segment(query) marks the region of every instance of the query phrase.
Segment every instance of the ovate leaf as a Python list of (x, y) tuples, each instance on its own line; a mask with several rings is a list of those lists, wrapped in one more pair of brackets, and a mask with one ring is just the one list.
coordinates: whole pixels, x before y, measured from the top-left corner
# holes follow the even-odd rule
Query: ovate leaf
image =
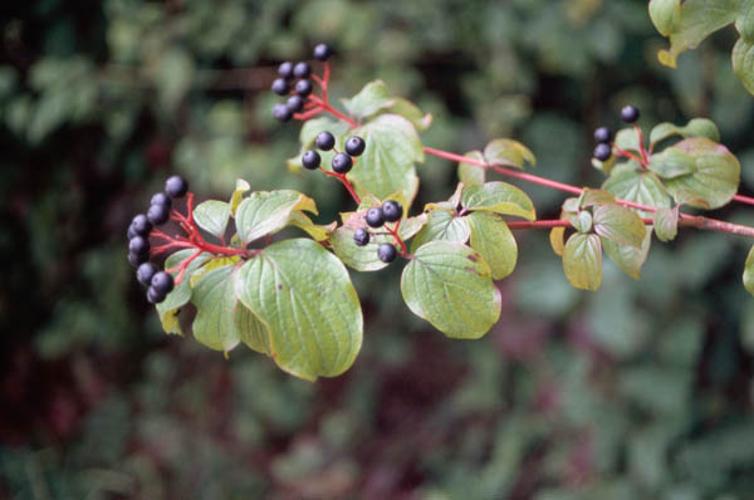
[(335, 376), (341, 374), (352, 365), (360, 349), (363, 331), (363, 319), (359, 301), (345, 268), (339, 260), (317, 243), (308, 239), (291, 239), (272, 244), (241, 266), (236, 282), (236, 295), (266, 327), (269, 335), (269, 353), (278, 366), (289, 373), (307, 380), (314, 380), (320, 376)]
[(536, 213), (533, 203), (527, 194), (520, 189), (510, 184), (498, 181), (486, 183), (480, 186), (469, 186), (462, 191), (461, 204), (466, 210), (475, 210), (488, 211), (506, 215), (518, 216), (530, 220), (536, 220)]
[(646, 233), (645, 226), (640, 217), (633, 211), (627, 208), (613, 204), (596, 206), (593, 212), (594, 230), (598, 235), (622, 245), (626, 245), (636, 247), (640, 247)]
[(483, 336), (499, 319), (501, 307), (501, 294), (493, 283), (490, 268), (479, 254), (462, 243), (445, 241), (433, 241), (419, 248), (411, 261), (404, 269), (401, 280), (401, 289), (404, 300), (413, 313), (429, 322), (450, 338), (473, 339)]
[(659, 240), (665, 242), (671, 241), (677, 237), (679, 213), (678, 207), (673, 208), (661, 208), (656, 211), (654, 217), (654, 230)]
[(649, 12), (651, 20), (659, 32), (665, 36), (669, 36), (675, 29), (679, 21), (681, 14), (681, 0), (650, 0), (649, 5)]
[(217, 200), (208, 200), (196, 206), (193, 212), (195, 222), (204, 230), (216, 237), (221, 238), (225, 235), (230, 215), (231, 207), (228, 203)]
[(248, 192), (251, 188), (250, 184), (246, 181), (242, 179), (237, 179), (235, 187), (230, 200), (230, 207), (231, 215), (235, 217), (238, 206), (242, 200), (244, 195)]
[(446, 209), (438, 208), (427, 213), (428, 217), (426, 223), (416, 236), (412, 242), (412, 251), (414, 251), (426, 243), (434, 240), (451, 241), (465, 243), (468, 239), (470, 235), (470, 228), (466, 217), (459, 217), (454, 209)]
[[(159, 315), (160, 321), (164, 331), (169, 334), (183, 334), (178, 319), (178, 315), (182, 307), (190, 302), (192, 291), (189, 281), (192, 275), (211, 258), (209, 254), (198, 254), (188, 266), (181, 282), (176, 285), (163, 302), (156, 304), (156, 309)], [(187, 259), (195, 255), (198, 251), (190, 249), (180, 250), (170, 255), (165, 262), (165, 268), (168, 269), (174, 268)], [(171, 273), (175, 279), (178, 273), (176, 271)]]
[[(628, 162), (615, 167), (602, 187), (619, 198), (658, 208), (671, 206), (671, 197), (656, 174), (650, 171), (642, 170), (636, 163)], [(642, 216), (652, 216), (648, 213), (642, 213)]]
[(480, 211), (470, 213), (467, 218), (470, 229), (470, 246), (480, 254), (490, 267), (493, 279), (498, 280), (505, 278), (512, 273), (516, 265), (518, 252), (516, 240), (504, 220), (499, 216), (493, 213)]
[(651, 243), (651, 235), (652, 231), (650, 227), (645, 228), (646, 234), (639, 248), (628, 245), (621, 245), (605, 238), (602, 239), (602, 244), (606, 254), (623, 272), (634, 279), (639, 279), (642, 267), (647, 257)]
[(358, 119), (366, 118), (375, 114), (383, 109), (391, 107), (394, 103), (394, 99), (391, 97), (386, 85), (382, 80), (376, 80), (366, 84), (359, 93), (350, 99), (343, 99), (343, 103), (350, 115)]
[(384, 108), (385, 112), (402, 116), (411, 122), (418, 131), (425, 131), (430, 127), (433, 118), (431, 114), (422, 112), (414, 103), (403, 98), (395, 97), (397, 98), (393, 98), (393, 103), (389, 107)]
[(510, 166), (523, 169), (526, 164), (532, 166), (536, 166), (536, 159), (533, 153), (525, 146), (521, 143), (517, 141), (509, 139), (496, 139), (487, 144), (484, 150), (484, 157), (487, 163), (491, 165), (499, 165)]
[[(476, 186), (483, 185), (486, 177), (486, 169), (475, 164), (460, 162), (458, 166), (458, 177), (460, 182), (467, 186)], [(477, 151), (472, 151), (465, 154), (464, 156), (475, 161), (484, 161), (484, 158), (481, 152)]]
[(732, 60), (733, 70), (736, 75), (741, 81), (749, 93), (754, 94), (754, 40), (747, 40), (742, 37), (735, 43), (732, 53)]
[(754, 295), (754, 245), (750, 251), (748, 255), (745, 263), (745, 267), (743, 275), (743, 283), (746, 289), (750, 294)]
[(564, 272), (568, 280), (575, 288), (593, 291), (599, 289), (602, 279), (602, 248), (600, 237), (595, 234), (582, 234), (578, 233), (572, 235), (566, 243), (563, 254), (563, 264)]
[(236, 219), (237, 232), (243, 242), (249, 243), (263, 236), (275, 233), (287, 225), (293, 211), (308, 211), (317, 214), (316, 205), (312, 199), (296, 191), (290, 190), (278, 190), (276, 191), (258, 191), (253, 193), (246, 199), (241, 202), (237, 210)]
[(714, 141), (720, 141), (720, 136), (719, 131), (715, 123), (708, 119), (704, 118), (693, 118), (686, 126), (682, 127), (677, 126), (671, 123), (660, 123), (653, 128), (650, 134), (650, 142), (655, 144), (673, 136), (692, 137), (705, 137)]
[(592, 232), (593, 224), (593, 218), (590, 212), (585, 210), (583, 210), (569, 217), (571, 224), (578, 232), (584, 234)]

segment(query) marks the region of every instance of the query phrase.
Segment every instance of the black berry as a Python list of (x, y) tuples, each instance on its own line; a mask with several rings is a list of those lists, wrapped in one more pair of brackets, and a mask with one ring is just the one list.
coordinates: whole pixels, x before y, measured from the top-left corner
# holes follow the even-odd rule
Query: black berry
[(621, 120), (628, 124), (633, 124), (639, 119), (640, 115), (639, 109), (637, 107), (630, 105), (623, 107), (621, 113)]
[(380, 207), (376, 207), (368, 209), (365, 217), (367, 225), (373, 228), (378, 228), (383, 226), (385, 220), (383, 212)]
[(165, 205), (169, 209), (171, 206), (171, 201), (167, 194), (163, 192), (158, 192), (152, 196), (150, 201), (150, 205)]
[(305, 62), (300, 62), (295, 65), (293, 69), (293, 73), (294, 77), (299, 78), (308, 78), (311, 72), (311, 68), (309, 64)]
[(604, 143), (609, 144), (612, 140), (612, 131), (608, 128), (603, 126), (595, 129), (594, 134), (595, 141), (598, 143)]
[(137, 279), (141, 284), (145, 286), (149, 286), (153, 277), (158, 271), (158, 267), (154, 264), (150, 262), (146, 262), (141, 264), (138, 268), (136, 273)]
[(164, 271), (159, 271), (152, 276), (150, 288), (154, 289), (159, 293), (163, 295), (167, 295), (173, 289), (174, 285), (174, 281), (172, 276), (168, 273)]
[(316, 151), (312, 150), (307, 150), (302, 157), (302, 163), (303, 167), (310, 170), (314, 170), (320, 167), (321, 161), (321, 157)]
[(356, 245), (360, 247), (366, 246), (370, 240), (370, 233), (366, 229), (362, 228), (358, 228), (354, 233), (353, 238)]
[(130, 229), (132, 228), (135, 235), (147, 236), (152, 229), (152, 225), (147, 218), (145, 214), (137, 214), (132, 220), (131, 224)]
[(288, 94), (290, 90), (289, 83), (283, 78), (278, 78), (273, 81), (271, 88), (272, 92), (278, 95), (283, 96)]
[(293, 63), (289, 61), (285, 61), (279, 65), (278, 70), (278, 75), (284, 79), (288, 79), (293, 77)]
[(147, 291), (147, 299), (149, 303), (154, 304), (160, 303), (164, 301), (166, 297), (166, 294), (162, 294), (153, 287), (149, 287)]
[(311, 80), (306, 79), (302, 79), (297, 82), (295, 86), (295, 92), (300, 96), (305, 97), (312, 93), (313, 87)]
[(325, 62), (327, 60), (333, 55), (333, 51), (331, 47), (324, 43), (319, 43), (321, 44), (316, 45), (313, 51), (313, 56), (316, 60)]
[(150, 223), (156, 226), (161, 225), (168, 221), (170, 212), (169, 206), (162, 204), (154, 204), (150, 206), (147, 212), (147, 217)]
[(609, 144), (601, 143), (595, 147), (593, 154), (594, 158), (595, 158), (601, 161), (605, 161), (609, 159), (612, 154), (612, 150)]
[(364, 152), (366, 145), (364, 140), (360, 137), (356, 136), (352, 136), (347, 140), (345, 145), (345, 149), (348, 154), (352, 156), (360, 156)]
[(150, 245), (148, 240), (142, 236), (137, 235), (129, 240), (129, 253), (140, 255), (144, 255), (148, 253), (150, 249)]
[(290, 120), (293, 114), (289, 108), (285, 104), (279, 103), (273, 106), (272, 110), (272, 114), (274, 118), (282, 122), (286, 122)]
[(317, 135), (315, 142), (317, 148), (324, 151), (328, 151), (332, 149), (335, 145), (335, 138), (331, 132), (323, 131)]
[(174, 199), (181, 198), (187, 194), (189, 187), (188, 183), (182, 176), (175, 175), (168, 178), (165, 183), (165, 192), (170, 198)]
[(394, 261), (397, 255), (397, 251), (394, 245), (389, 243), (384, 243), (379, 245), (377, 252), (378, 257), (382, 262), (387, 263)]
[(403, 209), (401, 205), (396, 201), (392, 200), (386, 200), (382, 205), (382, 211), (385, 221), (390, 222), (396, 222), (401, 219), (403, 213)]
[(299, 95), (294, 95), (289, 97), (286, 103), (287, 108), (293, 113), (299, 112), (303, 109), (305, 100)]
[(344, 153), (337, 153), (333, 158), (331, 165), (334, 172), (341, 174), (344, 174), (350, 171), (353, 165), (352, 158), (348, 154)]
[(129, 252), (128, 255), (128, 260), (130, 264), (134, 267), (138, 267), (142, 263), (147, 261), (149, 257), (148, 254), (137, 254)]

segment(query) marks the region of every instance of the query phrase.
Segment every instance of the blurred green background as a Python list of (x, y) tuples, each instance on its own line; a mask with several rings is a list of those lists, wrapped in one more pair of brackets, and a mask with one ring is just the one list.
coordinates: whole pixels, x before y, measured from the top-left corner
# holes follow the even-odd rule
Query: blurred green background
[[(536, 152), (539, 175), (580, 184), (599, 185), (601, 175), (590, 167), (591, 130), (600, 123), (617, 126), (616, 111), (628, 101), (641, 106), (645, 125), (708, 115), (719, 124), (724, 142), (742, 159), (745, 194), (754, 191), (754, 102), (729, 70), (733, 31), (722, 32), (682, 58), (676, 72), (659, 66), (654, 53), (665, 43), (652, 27), (643, 0), (414, 0), (408, 1), (292, 0), (40, 0), (4, 3), (0, 13), (0, 499), (200, 498), (539, 499), (754, 499), (754, 306), (740, 283), (747, 242), (730, 236), (687, 231), (671, 245), (655, 244), (640, 281), (632, 282), (607, 261), (603, 288), (597, 295), (571, 290), (543, 232), (521, 232), (519, 269), (500, 285), (504, 298), (503, 320), (484, 339), (471, 342), (451, 341), (412, 316), (399, 297), (399, 268), (352, 276), (363, 300), (366, 322), (364, 348), (355, 366), (344, 376), (311, 384), (287, 376), (262, 356), (238, 347), (227, 360), (190, 339), (164, 336), (126, 261), (126, 225), (170, 171), (185, 174), (200, 197), (229, 195), (238, 176), (260, 189), (294, 187), (316, 198), (325, 222), (350, 205), (342, 189), (324, 177), (288, 172), (284, 161), (298, 151), (296, 126), (279, 127), (268, 113), (275, 98), (267, 90), (280, 60), (305, 57), (319, 40), (338, 47), (332, 94), (344, 98), (375, 77), (435, 115), (435, 124), (423, 137), (426, 144), (463, 153), (501, 135), (521, 139)], [(420, 169), (422, 188), (415, 214), (426, 201), (448, 198), (454, 187), (455, 165), (430, 157)], [(542, 217), (557, 216), (562, 195), (527, 186)], [(754, 224), (751, 209), (724, 209), (715, 215)]]

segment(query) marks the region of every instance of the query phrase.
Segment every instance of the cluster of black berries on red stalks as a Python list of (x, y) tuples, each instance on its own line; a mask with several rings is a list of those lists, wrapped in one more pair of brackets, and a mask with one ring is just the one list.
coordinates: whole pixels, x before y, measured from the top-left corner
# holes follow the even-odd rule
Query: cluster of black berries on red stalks
[[(376, 229), (383, 227), (385, 223), (391, 223), (398, 222), (403, 215), (403, 207), (397, 201), (391, 200), (387, 200), (379, 207), (374, 207), (367, 210), (365, 217), (366, 224), (371, 228)], [(378, 246), (377, 253), (378, 257), (382, 262), (389, 263), (396, 259), (397, 254), (397, 250), (394, 244), (388, 243), (382, 243)], [(371, 234), (366, 228), (358, 228), (354, 233), (354, 241), (356, 245), (361, 247), (365, 246), (370, 242)]]
[[(366, 147), (366, 143), (361, 137), (355, 136), (351, 136), (346, 140), (344, 152), (338, 152), (334, 155), (331, 164), (332, 169), (335, 173), (343, 175), (349, 172), (353, 166), (353, 157), (358, 157), (363, 153)], [(322, 151), (330, 151), (335, 149), (335, 138), (333, 134), (327, 131), (320, 132), (315, 140), (315, 144), (316, 148)], [(302, 157), (302, 166), (307, 169), (311, 170), (315, 170), (319, 168), (321, 164), (321, 155), (315, 150), (307, 150)]]
[(149, 237), (152, 229), (165, 223), (169, 220), (172, 206), (172, 200), (184, 197), (188, 191), (188, 182), (180, 176), (172, 176), (166, 180), (164, 192), (155, 193), (152, 197), (147, 212), (136, 215), (132, 220), (127, 232), (128, 240), (128, 259), (130, 264), (137, 268), (136, 275), (139, 282), (147, 288), (147, 298), (150, 303), (154, 304), (162, 302), (174, 286), (173, 277), (149, 260), (150, 256), (150, 246)]
[[(607, 127), (598, 127), (594, 132), (594, 137), (597, 144), (593, 152), (593, 157), (598, 160), (603, 162), (609, 160), (613, 153), (612, 149), (613, 139), (613, 132)], [(629, 105), (622, 108), (620, 116), (622, 121), (628, 124), (633, 124), (637, 122), (640, 115), (639, 109), (634, 106)]]
[[(271, 85), (271, 89), (275, 94), (287, 98), (284, 103), (278, 103), (273, 106), (272, 113), (273, 117), (282, 122), (290, 121), (294, 114), (303, 111), (307, 101), (313, 90), (313, 84), (311, 78), (312, 70), (310, 64), (303, 61), (298, 62), (284, 61), (278, 68), (278, 76)], [(314, 48), (313, 55), (316, 60), (324, 62), (334, 53), (328, 45), (321, 43)]]

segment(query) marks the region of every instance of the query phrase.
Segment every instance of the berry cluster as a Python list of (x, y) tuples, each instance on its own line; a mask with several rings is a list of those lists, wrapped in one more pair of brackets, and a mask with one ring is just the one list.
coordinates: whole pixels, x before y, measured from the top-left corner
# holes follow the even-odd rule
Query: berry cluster
[(128, 229), (128, 259), (131, 265), (137, 268), (136, 274), (138, 282), (147, 287), (147, 298), (150, 303), (154, 304), (162, 302), (174, 286), (173, 277), (168, 273), (159, 269), (157, 265), (149, 261), (150, 249), (149, 237), (154, 227), (164, 224), (169, 220), (172, 204), (172, 200), (184, 197), (188, 191), (188, 182), (180, 176), (172, 176), (166, 180), (164, 191), (156, 193), (152, 196), (149, 207), (146, 213), (139, 214), (134, 217)]
[[(278, 68), (278, 76), (271, 85), (271, 91), (280, 96), (287, 96), (286, 103), (278, 103), (273, 106), (272, 113), (273, 117), (282, 122), (290, 121), (294, 114), (303, 111), (313, 90), (311, 64), (302, 61), (294, 63), (290, 61), (284, 61)], [(332, 49), (323, 42), (314, 47), (313, 55), (315, 59), (322, 62), (327, 61), (333, 53)]]
[[(612, 140), (613, 142), (613, 132), (607, 127), (601, 126), (594, 131), (594, 137), (597, 144), (593, 152), (593, 157), (598, 160), (603, 162), (609, 160), (613, 153)], [(638, 108), (631, 105), (623, 107), (620, 115), (622, 121), (627, 124), (634, 124), (639, 119), (640, 113)]]
[[(344, 175), (352, 169), (354, 163), (353, 158), (361, 155), (364, 151), (366, 147), (365, 140), (357, 136), (352, 136), (348, 138), (345, 144), (345, 152), (339, 152), (335, 149), (335, 138), (333, 134), (327, 131), (323, 131), (315, 138), (315, 146), (322, 151), (336, 151), (331, 163), (332, 170), (338, 174)], [(316, 150), (307, 150), (302, 157), (302, 166), (307, 169), (311, 170), (315, 170), (319, 168), (321, 164), (321, 156)]]
[[(379, 207), (374, 207), (367, 210), (365, 217), (366, 224), (371, 228), (377, 229), (389, 222), (391, 223), (400, 221), (403, 214), (403, 208), (397, 201), (391, 200), (387, 200)], [(383, 243), (378, 246), (377, 253), (378, 257), (382, 262), (389, 263), (396, 259), (397, 253), (395, 245), (388, 243)], [(371, 236), (370, 232), (364, 228), (358, 228), (354, 233), (354, 241), (356, 245), (361, 247), (365, 246), (369, 243)], [(389, 232), (395, 236), (395, 229)]]

